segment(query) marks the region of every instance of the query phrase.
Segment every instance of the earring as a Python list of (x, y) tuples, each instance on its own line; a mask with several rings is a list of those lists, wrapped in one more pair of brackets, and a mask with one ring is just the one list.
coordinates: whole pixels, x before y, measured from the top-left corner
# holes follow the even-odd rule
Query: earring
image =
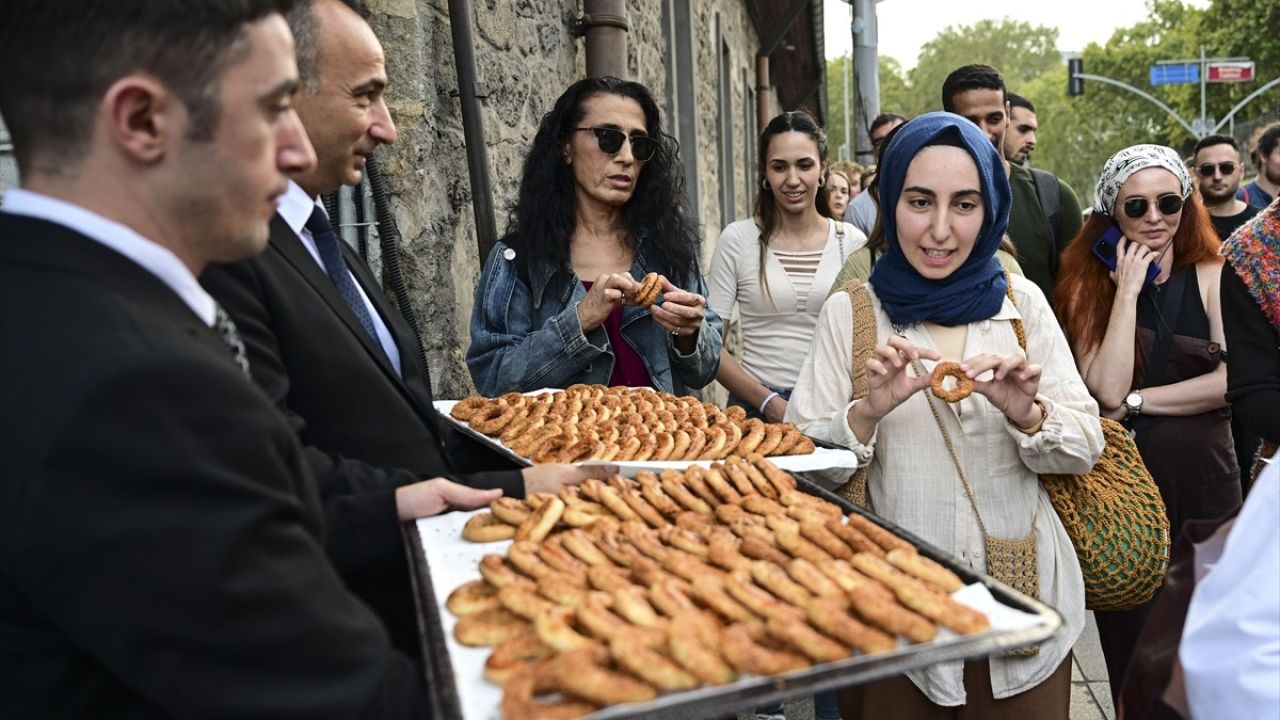
[(817, 186), (819, 188), (823, 188), (825, 185), (825, 179), (824, 177), (820, 177)]
[(761, 180), (761, 185), (762, 189), (767, 191), (771, 189), (769, 184), (767, 178)]

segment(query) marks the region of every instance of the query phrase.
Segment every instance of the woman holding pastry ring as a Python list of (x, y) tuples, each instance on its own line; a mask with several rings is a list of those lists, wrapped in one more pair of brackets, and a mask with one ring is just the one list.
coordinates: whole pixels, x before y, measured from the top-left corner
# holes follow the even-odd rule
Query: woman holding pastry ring
[[(956, 114), (928, 113), (904, 124), (886, 147), (881, 165), (880, 221), (886, 249), (865, 285), (849, 284), (822, 305), (813, 346), (801, 370), (786, 416), (808, 434), (852, 449), (866, 465), (866, 499), (875, 512), (980, 572), (997, 573), (998, 567), (988, 565), (988, 549), (1016, 545), (1037, 570), (1024, 585), (1063, 615), (1064, 632), (1041, 644), (1034, 655), (940, 664), (902, 676), (842, 691), (839, 705), (845, 720), (878, 717), (913, 718), (939, 717), (959, 704), (975, 717), (1068, 718), (1071, 689), (1071, 649), (1085, 621), (1083, 582), (1075, 550), (1038, 479), (1041, 473), (1078, 475), (1090, 471), (1102, 452), (1103, 440), (1097, 406), (1075, 367), (1066, 340), (1038, 286), (1018, 275), (1007, 276), (995, 256), (1008, 222), (1012, 194), (999, 154), (978, 126)], [(868, 299), (874, 326), (858, 330), (875, 335), (869, 355), (855, 360), (853, 297)], [(933, 397), (933, 369), (944, 361), (958, 363), (938, 389), (953, 403)], [(854, 399), (851, 369), (857, 361), (866, 369), (866, 396)], [(956, 378), (973, 382), (970, 395), (949, 386)], [(1026, 332), (1024, 353), (1014, 321)]]
[(638, 83), (606, 77), (584, 79), (569, 87), (542, 120), (527, 157), (510, 230), (489, 255), (476, 290), (467, 360), (476, 388), (485, 396), (579, 383), (650, 387), (680, 395), (711, 382), (719, 366), (722, 320), (705, 305), (706, 284), (699, 270), (700, 246), (698, 226), (689, 212), (676, 141), (662, 130), (659, 110), (649, 90)]

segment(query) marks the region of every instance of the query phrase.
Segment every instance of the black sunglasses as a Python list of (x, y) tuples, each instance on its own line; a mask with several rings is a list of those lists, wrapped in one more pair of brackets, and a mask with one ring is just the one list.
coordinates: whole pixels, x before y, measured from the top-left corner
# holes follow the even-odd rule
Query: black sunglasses
[(643, 162), (650, 160), (658, 150), (658, 142), (654, 139), (644, 135), (636, 135), (630, 136), (618, 129), (603, 127), (584, 127), (573, 129), (577, 132), (589, 131), (594, 133), (599, 147), (603, 152), (612, 155), (620, 151), (624, 142), (629, 140), (634, 158), (638, 161)]
[[(1177, 194), (1163, 194), (1156, 199), (1155, 204), (1162, 215), (1174, 215), (1182, 210), (1184, 202), (1183, 198)], [(1147, 198), (1139, 196), (1127, 199), (1123, 204), (1123, 212), (1130, 218), (1137, 219), (1146, 215), (1150, 204)]]
[[(1233, 174), (1237, 168), (1237, 164), (1229, 161), (1216, 163), (1216, 168), (1222, 175), (1227, 176)], [(1203, 163), (1198, 166), (1198, 171), (1199, 175), (1206, 178), (1214, 175), (1215, 167), (1215, 163)]]

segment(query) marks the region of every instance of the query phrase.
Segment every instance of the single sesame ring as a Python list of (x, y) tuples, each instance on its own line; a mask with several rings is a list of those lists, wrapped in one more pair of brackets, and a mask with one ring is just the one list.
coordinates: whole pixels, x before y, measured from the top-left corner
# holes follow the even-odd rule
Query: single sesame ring
[(648, 307), (653, 304), (661, 290), (661, 278), (659, 274), (655, 272), (650, 272), (642, 278), (640, 286), (635, 292), (633, 296), (633, 303), (638, 306), (644, 307)]
[[(949, 403), (956, 403), (968, 397), (974, 390), (975, 382), (967, 376), (958, 363), (952, 362), (941, 362), (933, 369), (931, 383), (931, 390), (934, 396)], [(956, 387), (948, 390), (943, 384), (946, 377), (953, 377), (956, 381)]]
[(502, 541), (514, 538), (516, 533), (516, 528), (505, 523), (489, 512), (483, 512), (475, 515), (466, 522), (462, 532), (463, 538), (471, 542), (482, 543)]

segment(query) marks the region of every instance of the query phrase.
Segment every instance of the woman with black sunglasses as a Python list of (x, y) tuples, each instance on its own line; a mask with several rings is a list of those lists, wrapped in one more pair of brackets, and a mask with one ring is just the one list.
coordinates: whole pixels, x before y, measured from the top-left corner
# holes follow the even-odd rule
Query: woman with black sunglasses
[[(582, 383), (652, 387), (677, 394), (709, 384), (718, 370), (721, 342), (721, 320), (706, 304), (706, 285), (699, 268), (700, 249), (699, 230), (689, 211), (676, 141), (662, 130), (658, 107), (648, 89), (638, 83), (607, 77), (580, 80), (568, 88), (542, 120), (526, 162), (509, 233), (491, 251), (476, 291), (467, 361), (478, 391), (488, 396)], [(659, 273), (661, 295), (636, 303), (642, 279), (649, 273)]]
[[(1094, 213), (1064, 252), (1054, 294), (1055, 308), (1084, 380), (1104, 416), (1123, 421), (1134, 433), (1140, 453), (1161, 491), (1174, 538), (1188, 520), (1217, 518), (1237, 507), (1242, 498), (1230, 428), (1230, 412), (1226, 402), (1226, 351), (1219, 290), (1223, 265), (1219, 240), (1180, 157), (1169, 147), (1139, 144), (1121, 151), (1107, 161), (1097, 185)], [(1132, 611), (1095, 613), (1114, 697), (1120, 694), (1124, 672), (1153, 601)]]

